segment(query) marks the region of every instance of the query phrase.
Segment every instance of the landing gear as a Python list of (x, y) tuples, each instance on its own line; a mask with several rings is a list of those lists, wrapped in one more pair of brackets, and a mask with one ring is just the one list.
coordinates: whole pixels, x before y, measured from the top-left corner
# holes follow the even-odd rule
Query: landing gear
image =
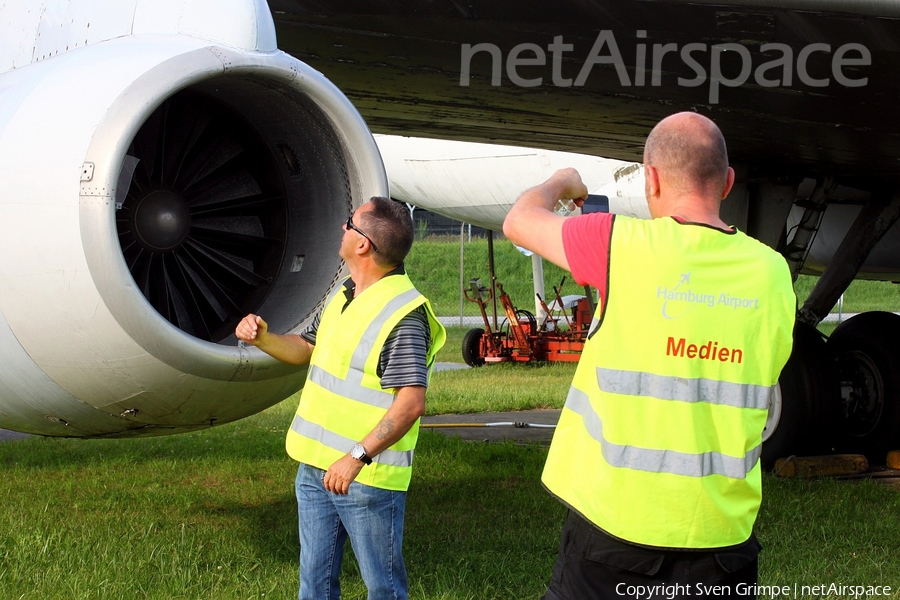
[(867, 312), (847, 320), (836, 329), (826, 343), (822, 335), (810, 325), (798, 322), (795, 327), (793, 352), (782, 373), (769, 407), (769, 415), (763, 437), (762, 464), (770, 469), (776, 459), (793, 455), (816, 455), (834, 450), (865, 454), (871, 463), (882, 463), (888, 451), (900, 447), (900, 344), (900, 316), (884, 312)]
[(900, 316), (884, 312), (868, 312), (849, 319), (836, 329), (829, 340), (828, 347), (836, 360), (840, 388), (839, 413), (836, 417), (841, 450), (864, 453), (871, 462), (882, 462), (889, 450), (900, 447), (900, 348), (897, 341), (900, 337)]
[(833, 417), (834, 407), (838, 404), (837, 383), (829, 360), (824, 336), (812, 326), (798, 322), (794, 328), (792, 353), (782, 372), (769, 406), (769, 413), (763, 434), (762, 463), (765, 468), (772, 468), (776, 459), (796, 455), (816, 454), (829, 450), (826, 446)]

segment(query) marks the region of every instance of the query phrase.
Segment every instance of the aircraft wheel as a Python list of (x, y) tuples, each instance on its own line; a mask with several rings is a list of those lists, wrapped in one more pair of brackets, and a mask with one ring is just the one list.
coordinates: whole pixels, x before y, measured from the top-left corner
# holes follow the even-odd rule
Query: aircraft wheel
[(777, 459), (795, 455), (816, 454), (826, 449), (826, 444), (830, 439), (831, 416), (838, 401), (837, 386), (829, 360), (824, 336), (813, 327), (802, 323), (797, 323), (794, 328), (792, 353), (780, 376), (769, 405), (769, 413), (763, 434), (762, 463), (764, 468), (772, 468)]
[(480, 353), (480, 341), (485, 331), (480, 328), (474, 328), (465, 333), (462, 343), (462, 356), (465, 363), (472, 367), (479, 367), (485, 364), (484, 358)]
[(900, 447), (900, 345), (900, 316), (885, 312), (867, 312), (851, 318), (836, 328), (828, 342), (829, 348), (836, 359), (840, 394), (839, 412), (837, 422), (843, 450), (863, 453), (872, 461), (883, 462), (888, 451)]

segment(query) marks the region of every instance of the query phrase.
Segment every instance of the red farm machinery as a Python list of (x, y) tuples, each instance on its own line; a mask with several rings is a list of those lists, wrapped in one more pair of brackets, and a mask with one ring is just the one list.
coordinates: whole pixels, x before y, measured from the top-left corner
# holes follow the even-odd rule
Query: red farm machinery
[[(472, 329), (465, 333), (462, 344), (462, 355), (465, 362), (471, 366), (481, 366), (486, 363), (547, 361), (552, 362), (577, 362), (585, 344), (594, 312), (590, 296), (560, 296), (565, 277), (558, 287), (554, 287), (555, 299), (549, 307), (538, 294), (537, 298), (547, 318), (541, 322), (529, 311), (515, 308), (501, 283), (494, 281), (490, 288), (484, 286), (480, 279), (472, 279), (465, 293), (466, 298), (478, 305), (485, 327)], [(495, 297), (499, 300), (506, 318), (498, 327), (495, 306), (494, 327), (492, 327), (487, 312), (488, 303)]]

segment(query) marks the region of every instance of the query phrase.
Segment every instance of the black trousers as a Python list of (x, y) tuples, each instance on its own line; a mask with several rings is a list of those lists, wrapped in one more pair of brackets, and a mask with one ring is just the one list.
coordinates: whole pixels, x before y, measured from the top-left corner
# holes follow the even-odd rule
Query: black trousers
[(755, 600), (758, 571), (758, 553), (762, 549), (754, 536), (738, 546), (712, 551), (690, 551), (651, 549), (627, 544), (604, 533), (573, 511), (570, 511), (562, 532), (560, 548), (549, 587), (542, 600), (599, 600), (603, 599), (678, 600), (731, 597)]

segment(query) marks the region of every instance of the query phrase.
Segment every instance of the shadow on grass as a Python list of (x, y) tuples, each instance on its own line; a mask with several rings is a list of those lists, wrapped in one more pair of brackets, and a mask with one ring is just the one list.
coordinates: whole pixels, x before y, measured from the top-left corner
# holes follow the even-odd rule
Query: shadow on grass
[(564, 512), (562, 506), (545, 492), (540, 484), (540, 475), (546, 455), (546, 447), (517, 445), (510, 443), (472, 443), (430, 432), (421, 435), (416, 456), (416, 470), (408, 499), (405, 552), (411, 579), (437, 595), (464, 592), (460, 597), (483, 598), (537, 598), (543, 593), (555, 559)]
[[(283, 413), (194, 434), (142, 440), (76, 440), (32, 439), (0, 445), (0, 464), (5, 478), (0, 493), (0, 553), (7, 558), (2, 566), (28, 565), (0, 579), (0, 590), (35, 593), (53, 598), (59, 582), (79, 581), (92, 586), (109, 574), (109, 564), (130, 565), (119, 597), (141, 597), (139, 590), (152, 590), (150, 597), (257, 597), (247, 590), (266, 591), (266, 597), (290, 597), (295, 591), (298, 547), (293, 480), (296, 464), (284, 455)], [(545, 588), (557, 549), (565, 509), (539, 485), (547, 447), (494, 443), (469, 443), (433, 432), (422, 431), (407, 506), (405, 553), (414, 597), (429, 600), (502, 600), (539, 597)], [(764, 502), (756, 530), (766, 549), (761, 558), (761, 584), (789, 585), (829, 581), (900, 586), (894, 565), (900, 548), (900, 493), (871, 483), (782, 480), (767, 476), (764, 480)], [(353, 560), (345, 561), (345, 600), (366, 597)], [(184, 594), (183, 582), (200, 582), (197, 593)], [(223, 594), (215, 593), (225, 573), (230, 578)]]
[[(422, 432), (417, 450), (413, 478), (407, 501), (404, 553), (414, 597), (491, 600), (539, 597), (545, 589), (556, 553), (565, 509), (542, 489), (539, 479), (547, 447), (517, 445), (510, 443), (471, 443), (431, 432)], [(296, 503), (289, 490), (261, 504), (213, 500), (198, 509), (216, 516), (239, 520), (260, 556), (296, 565), (298, 549)], [(357, 564), (348, 546), (342, 572), (343, 597), (349, 600), (366, 597)], [(290, 490), (291, 480), (276, 483)]]
[[(195, 514), (204, 518), (216, 520), (226, 523), (232, 522), (239, 524), (235, 529), (235, 534), (244, 536), (242, 542), (252, 545), (255, 549), (254, 555), (271, 562), (298, 565), (299, 547), (297, 505), (292, 492), (289, 491), (261, 502), (253, 503), (230, 500), (208, 501), (194, 510)], [(285, 482), (284, 488), (293, 489), (289, 482)]]

